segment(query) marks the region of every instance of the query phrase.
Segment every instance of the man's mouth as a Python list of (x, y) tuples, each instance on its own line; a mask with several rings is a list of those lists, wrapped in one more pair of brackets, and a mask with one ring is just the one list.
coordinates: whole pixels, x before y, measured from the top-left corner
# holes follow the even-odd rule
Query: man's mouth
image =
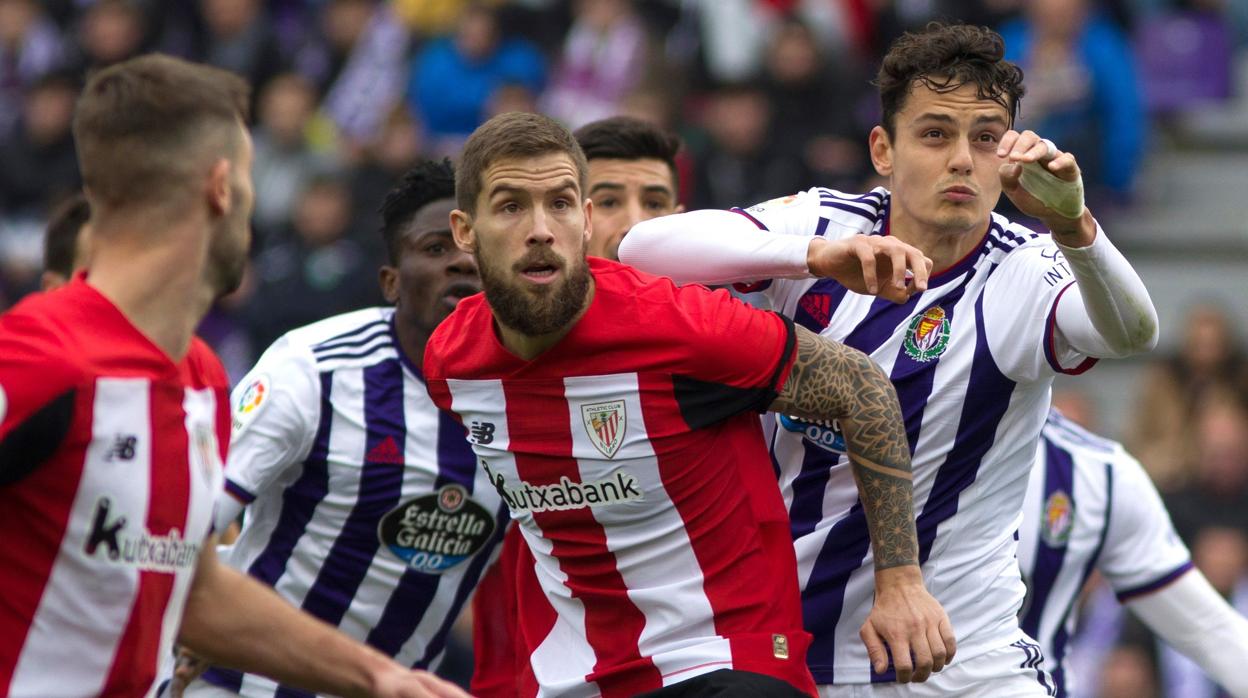
[(536, 284), (547, 284), (552, 282), (557, 276), (559, 269), (557, 265), (552, 264), (545, 262), (537, 262), (522, 266), (520, 270), (520, 275), (529, 281)]
[(464, 283), (456, 283), (446, 288), (441, 298), (442, 301), (452, 309), (457, 306), (461, 300), (479, 292), (479, 288), (472, 284)]

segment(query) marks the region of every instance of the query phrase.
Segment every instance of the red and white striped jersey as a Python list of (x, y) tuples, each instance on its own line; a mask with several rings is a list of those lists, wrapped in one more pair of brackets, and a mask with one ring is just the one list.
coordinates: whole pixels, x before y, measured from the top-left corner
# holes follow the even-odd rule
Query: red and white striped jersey
[(119, 309), (80, 277), (62, 289), (28, 299), (0, 318), (0, 541), (0, 680), (0, 694), (16, 697), (143, 696), (150, 692), (160, 658), (171, 650), (201, 547), (210, 532), (214, 495), (222, 485), (221, 467), (228, 442), (229, 420), (226, 374), (212, 351), (196, 338), (184, 360), (175, 364), (126, 319)]
[(786, 519), (757, 414), (772, 402), (792, 366), (795, 338), (793, 326), (775, 314), (755, 310), (722, 292), (676, 285), (613, 262), (590, 258), (596, 289), (590, 308), (560, 342), (530, 362), (512, 355), (496, 338), (491, 310), (481, 295), (464, 300), (434, 334), (426, 349), (425, 372), (434, 403), (461, 416), (480, 464), (509, 507), (532, 553), (545, 603), (526, 603), (527, 594), (519, 595), (519, 629), (528, 648), (531, 694), (569, 696), (631, 696), (726, 667), (771, 675), (813, 692), (813, 682), (803, 664), (808, 637), (801, 627), (795, 560)]

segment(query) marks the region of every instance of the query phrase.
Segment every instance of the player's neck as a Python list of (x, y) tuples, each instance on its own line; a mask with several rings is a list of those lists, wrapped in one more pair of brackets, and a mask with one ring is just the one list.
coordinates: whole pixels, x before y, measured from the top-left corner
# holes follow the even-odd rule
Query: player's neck
[(181, 361), (188, 350), (195, 329), (212, 304), (215, 295), (205, 282), (203, 270), (207, 255), (207, 245), (187, 244), (192, 237), (189, 230), (176, 230), (167, 225), (162, 228), (159, 239), (113, 224), (102, 230), (96, 226), (87, 282), (115, 304), (133, 325), (175, 362)]
[(902, 215), (894, 208), (890, 215), (889, 234), (904, 242), (917, 248), (933, 261), (932, 273), (937, 274), (947, 270), (961, 261), (980, 244), (987, 227), (987, 222), (968, 229), (951, 229), (939, 228), (913, 221)]
[(516, 356), (526, 361), (532, 360), (562, 340), (577, 324), (592, 304), (596, 288), (596, 283), (591, 274), (589, 285), (584, 303), (572, 320), (555, 332), (536, 336), (526, 335), (499, 322), (495, 316), (495, 321), (500, 340), (505, 348)]

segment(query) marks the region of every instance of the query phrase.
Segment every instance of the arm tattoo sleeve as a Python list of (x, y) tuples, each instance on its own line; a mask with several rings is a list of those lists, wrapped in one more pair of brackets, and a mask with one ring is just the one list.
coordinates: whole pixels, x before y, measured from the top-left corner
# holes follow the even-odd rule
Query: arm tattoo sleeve
[(918, 563), (918, 547), (913, 506), (910, 452), (896, 392), (888, 378), (868, 356), (857, 350), (819, 336), (799, 326), (797, 330), (797, 353), (791, 373), (780, 394), (771, 406), (771, 410), (804, 419), (829, 423), (838, 421), (844, 433), (852, 469), (863, 505), (874, 550), (876, 570)]

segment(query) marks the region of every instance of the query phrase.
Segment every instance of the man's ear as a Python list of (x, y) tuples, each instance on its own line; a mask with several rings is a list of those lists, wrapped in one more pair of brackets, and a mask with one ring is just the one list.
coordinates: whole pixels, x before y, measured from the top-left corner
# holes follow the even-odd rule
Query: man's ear
[(684, 204), (679, 204), (675, 206), (671, 214), (677, 214), (685, 212), (686, 208), (685, 208)]
[(892, 159), (892, 145), (886, 130), (880, 125), (876, 125), (869, 134), (869, 150), (874, 168), (879, 175), (886, 177), (891, 176), (893, 170)]
[(584, 212), (585, 220), (584, 241), (587, 245), (592, 236), (592, 218), (593, 204), (591, 199), (587, 198), (584, 201)]
[(206, 192), (208, 204), (215, 213), (222, 215), (229, 213), (231, 204), (230, 185), (231, 162), (222, 157), (215, 162), (209, 172)]
[(398, 269), (387, 264), (380, 267), (378, 274), (379, 286), (386, 301), (391, 304), (397, 304), (399, 298)]
[(461, 251), (471, 254), (475, 253), (475, 232), (473, 228), (471, 214), (455, 208), (450, 214), (450, 222), (453, 238), (456, 245)]

